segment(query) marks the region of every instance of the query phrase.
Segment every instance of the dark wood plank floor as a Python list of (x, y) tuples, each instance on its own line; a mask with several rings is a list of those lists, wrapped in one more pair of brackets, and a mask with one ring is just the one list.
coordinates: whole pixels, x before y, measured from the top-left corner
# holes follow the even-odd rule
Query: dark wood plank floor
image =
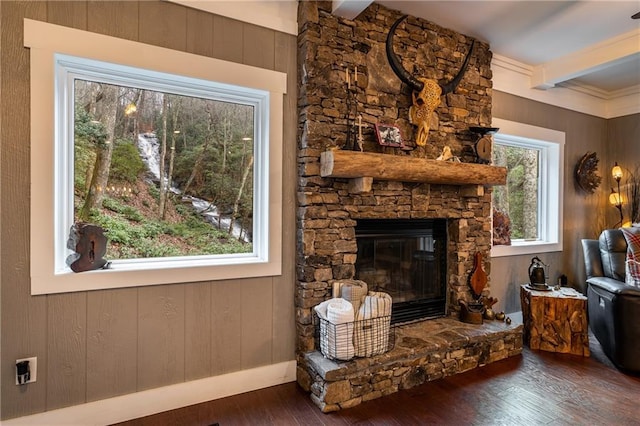
[(294, 382), (217, 400), (122, 423), (119, 426), (196, 425), (211, 425), (218, 422), (220, 426), (242, 425), (475, 425), (640, 425), (640, 378), (622, 373), (614, 368), (602, 352), (594, 337), (590, 335), (592, 356), (588, 358), (529, 350), (526, 346), (522, 355), (461, 374), (432, 382), (335, 413), (323, 414)]

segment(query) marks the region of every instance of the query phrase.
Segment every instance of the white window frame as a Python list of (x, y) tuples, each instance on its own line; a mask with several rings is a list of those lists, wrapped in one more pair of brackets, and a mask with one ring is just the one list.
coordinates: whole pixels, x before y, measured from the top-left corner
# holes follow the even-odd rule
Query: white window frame
[(497, 257), (563, 251), (563, 205), (564, 155), (565, 133), (558, 131), (506, 120), (494, 118), (491, 125), (500, 129), (494, 136), (494, 144), (508, 145), (539, 150), (539, 179), (538, 186), (539, 190), (538, 209), (538, 239), (534, 241), (512, 240), (511, 245), (496, 245), (491, 248), (491, 257)]
[[(31, 294), (42, 294), (176, 283), (282, 275), (282, 138), (283, 96), (286, 91), (286, 74), (93, 33), (26, 19), (24, 23), (24, 45), (30, 48), (31, 116)], [(91, 75), (96, 66), (109, 71), (106, 80), (120, 85), (143, 69), (155, 88), (165, 86), (169, 91), (172, 81), (202, 98), (212, 88), (230, 99), (236, 97), (249, 98), (256, 107), (256, 131), (254, 137), (254, 213), (254, 251), (246, 254), (144, 259), (114, 260), (110, 269), (73, 273), (64, 261), (68, 252), (64, 250), (73, 218), (73, 161), (72, 100), (68, 99), (68, 86), (77, 75)]]

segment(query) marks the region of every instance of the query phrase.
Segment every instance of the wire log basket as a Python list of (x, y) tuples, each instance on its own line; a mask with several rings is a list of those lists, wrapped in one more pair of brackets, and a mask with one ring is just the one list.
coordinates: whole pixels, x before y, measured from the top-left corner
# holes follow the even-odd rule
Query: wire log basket
[(391, 316), (386, 316), (335, 324), (314, 314), (313, 316), (315, 329), (315, 345), (327, 359), (346, 361), (356, 357), (367, 357), (382, 354), (394, 348), (395, 341), (395, 329), (390, 324)]

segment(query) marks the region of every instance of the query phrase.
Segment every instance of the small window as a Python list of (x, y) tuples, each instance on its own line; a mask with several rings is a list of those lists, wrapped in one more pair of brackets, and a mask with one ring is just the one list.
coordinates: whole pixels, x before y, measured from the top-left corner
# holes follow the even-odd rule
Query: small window
[(503, 186), (495, 186), (492, 193), (493, 217), (494, 226), (492, 256), (499, 256), (558, 251), (562, 251), (562, 190), (564, 133), (494, 118), (493, 126), (501, 128), (494, 136), (493, 165), (507, 167), (507, 184)]
[[(281, 273), (281, 219), (282, 97), (287, 82), (284, 74), (25, 19), (25, 45), (31, 49), (31, 168), (32, 172), (31, 241), (32, 294), (276, 275)], [(106, 230), (109, 268), (73, 274), (68, 261), (74, 253), (67, 245), (72, 225), (80, 222), (98, 225)]]

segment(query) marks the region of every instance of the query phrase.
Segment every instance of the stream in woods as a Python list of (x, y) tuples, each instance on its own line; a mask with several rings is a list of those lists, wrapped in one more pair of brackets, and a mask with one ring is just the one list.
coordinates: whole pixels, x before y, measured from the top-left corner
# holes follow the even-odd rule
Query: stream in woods
[[(211, 224), (217, 228), (228, 231), (231, 222), (231, 218), (220, 214), (216, 206), (205, 200), (186, 195), (181, 195), (182, 191), (176, 187), (172, 186), (168, 189), (174, 193), (181, 196), (183, 201), (190, 202), (195, 211), (205, 218)], [(138, 134), (137, 142), (137, 146), (143, 161), (150, 172), (159, 183), (160, 179), (160, 143), (154, 133)], [(238, 238), (245, 242), (251, 242), (250, 233), (246, 232), (242, 227), (235, 223), (233, 227), (232, 234), (235, 238)]]

